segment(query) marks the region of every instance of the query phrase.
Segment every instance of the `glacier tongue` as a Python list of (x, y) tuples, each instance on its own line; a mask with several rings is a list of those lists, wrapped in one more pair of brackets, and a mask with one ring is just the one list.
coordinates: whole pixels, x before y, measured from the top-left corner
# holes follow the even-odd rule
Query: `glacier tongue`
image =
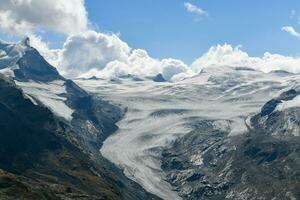
[[(190, 130), (184, 127), (184, 121), (181, 121), (181, 113), (188, 112), (185, 106), (181, 112), (180, 105), (175, 102), (171, 102), (171, 100), (165, 99), (150, 90), (156, 90), (156, 85), (151, 85), (152, 81), (136, 84), (130, 81), (121, 81), (125, 84), (118, 85), (93, 80), (89, 81), (77, 81), (78, 84), (93, 92), (95, 90), (102, 94), (114, 93), (104, 97), (129, 108), (123, 120), (118, 123), (119, 129), (117, 133), (106, 140), (103, 145), (101, 152), (105, 157), (112, 161), (123, 169), (127, 177), (128, 177), (142, 185), (148, 191), (165, 199), (180, 199), (176, 192), (172, 191), (171, 186), (163, 179), (164, 175), (160, 167), (160, 148), (166, 145), (180, 134), (186, 133)], [(177, 113), (174, 116), (173, 112)]]

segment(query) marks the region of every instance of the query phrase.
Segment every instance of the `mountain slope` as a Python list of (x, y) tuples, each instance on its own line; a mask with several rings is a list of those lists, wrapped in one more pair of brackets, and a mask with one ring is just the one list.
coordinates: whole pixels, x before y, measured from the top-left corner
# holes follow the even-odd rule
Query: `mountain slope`
[[(139, 186), (125, 177), (121, 171), (108, 161), (102, 157), (99, 151), (103, 141), (106, 137), (117, 129), (116, 123), (122, 115), (123, 111), (117, 107), (89, 94), (76, 85), (73, 81), (66, 79), (59, 75), (56, 69), (47, 63), (41, 55), (33, 48), (29, 46), (29, 41), (25, 40), (18, 44), (6, 44), (2, 42), (0, 46), (2, 53), (0, 58), (1, 72), (6, 78), (1, 79), (1, 111), (0, 123), (1, 127), (0, 154), (1, 181), (0, 198), (14, 199), (23, 197), (27, 199), (136, 199), (156, 199), (156, 197), (147, 193)], [(10, 79), (9, 83), (3, 79)]]
[[(1, 135), (0, 168), (2, 169), (1, 178), (1, 198), (19, 198), (24, 197), (32, 199), (55, 199), (85, 196), (90, 199), (94, 199), (93, 195), (100, 199), (106, 197), (113, 199), (120, 199), (104, 180), (93, 173), (93, 164), (85, 158), (85, 155), (77, 148), (62, 137), (63, 129), (55, 119), (49, 110), (32, 104), (29, 100), (24, 98), (22, 93), (10, 83), (0, 80), (0, 103)], [(38, 191), (42, 188), (42, 192)], [(94, 170), (96, 171), (96, 165)]]

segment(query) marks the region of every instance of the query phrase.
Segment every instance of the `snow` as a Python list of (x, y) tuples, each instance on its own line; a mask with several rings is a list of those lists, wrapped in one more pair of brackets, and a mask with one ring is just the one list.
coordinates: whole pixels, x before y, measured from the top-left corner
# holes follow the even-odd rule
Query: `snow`
[(36, 103), (36, 100), (40, 101), (40, 102), (51, 110), (54, 114), (67, 120), (67, 121), (71, 121), (72, 119), (72, 115), (74, 111), (69, 107), (67, 106), (65, 102), (67, 99), (63, 95), (67, 93), (66, 89), (64, 85), (65, 82), (61, 80), (57, 80), (48, 83), (34, 82), (35, 81), (23, 82), (15, 81), (17, 85), (18, 86), (23, 90), (26, 95), (30, 96), (33, 103)]
[[(72, 121), (72, 115), (74, 111), (68, 106), (66, 104), (66, 97), (64, 96), (67, 92), (64, 85), (66, 83), (62, 80), (57, 80), (47, 83), (37, 82), (31, 81), (25, 82), (15, 81), (18, 86), (23, 90), (25, 94), (24, 96), (29, 99), (35, 104), (40, 102), (51, 110), (54, 114), (67, 120), (68, 121)], [(28, 42), (28, 38), (17, 44), (5, 44), (0, 41), (0, 73), (7, 77), (14, 78), (14, 70), (19, 68), (17, 63), (20, 58), (30, 49)]]
[(33, 99), (30, 95), (26, 94), (24, 94), (25, 98), (29, 99), (34, 105), (38, 105), (38, 103), (36, 102), (37, 101)]
[(291, 108), (296, 107), (300, 107), (300, 95), (297, 96), (293, 99), (289, 101), (282, 101), (282, 103), (278, 104), (275, 110), (276, 111), (281, 111)]
[(0, 59), (1, 59), (7, 56), (6, 52), (0, 49)]
[(3, 68), (5, 69), (0, 69), (0, 74), (2, 74), (6, 77), (14, 77), (15, 76), (13, 70), (10, 68)]
[(191, 160), (192, 163), (196, 166), (201, 166), (203, 163), (203, 159), (201, 155), (193, 155), (190, 160)]
[[(97, 94), (103, 98), (117, 104), (128, 108), (128, 111), (124, 118), (118, 123), (119, 130), (105, 141), (100, 151), (108, 159), (123, 169), (127, 176), (138, 183), (149, 192), (155, 194), (164, 199), (181, 199), (165, 180), (165, 173), (160, 169), (161, 150), (172, 143), (176, 139), (181, 137), (192, 130), (192, 119), (199, 118), (219, 121), (214, 125), (224, 131), (229, 131), (229, 136), (244, 134), (247, 130), (247, 117), (259, 112), (262, 106), (270, 99), (277, 96), (292, 83), (288, 82), (292, 79), (296, 80), (300, 77), (281, 77), (274, 74), (266, 74), (258, 71), (236, 70), (224, 67), (222, 70), (213, 69), (206, 69), (199, 75), (174, 83), (159, 83), (148, 80), (138, 82), (127, 79), (121, 79), (117, 82), (112, 82), (108, 80), (77, 80), (76, 83), (86, 90)], [(197, 165), (202, 165), (202, 160), (201, 155), (203, 151), (194, 157), (189, 159)]]

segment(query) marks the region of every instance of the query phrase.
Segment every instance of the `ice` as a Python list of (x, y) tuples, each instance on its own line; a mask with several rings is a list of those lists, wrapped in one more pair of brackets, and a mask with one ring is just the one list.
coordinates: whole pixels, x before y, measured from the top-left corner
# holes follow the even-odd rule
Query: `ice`
[(196, 166), (201, 166), (203, 163), (203, 159), (201, 155), (193, 155), (191, 158), (191, 162)]
[(0, 49), (0, 59), (2, 59), (6, 57), (7, 57), (7, 56), (6, 52)]
[(5, 69), (0, 69), (0, 74), (2, 74), (6, 77), (14, 77), (15, 76), (13, 70), (10, 68), (3, 68)]
[(277, 111), (281, 111), (291, 108), (296, 107), (300, 107), (300, 95), (296, 96), (294, 99), (287, 101), (283, 101), (282, 103), (278, 104), (275, 110)]
[(31, 97), (30, 99), (36, 104), (36, 100), (40, 101), (40, 102), (51, 110), (54, 114), (67, 120), (67, 121), (71, 121), (72, 119), (72, 115), (74, 111), (68, 106), (67, 106), (65, 102), (67, 99), (63, 95), (67, 93), (65, 86), (65, 82), (61, 80), (56, 80), (58, 81), (53, 81), (48, 83), (36, 82), (32, 81), (26, 82), (15, 81), (18, 86), (23, 90), (25, 94)]
[[(296, 80), (300, 77), (282, 77), (271, 74), (266, 74), (258, 71), (236, 70), (224, 67), (221, 71), (215, 68), (207, 69), (200, 74), (175, 83), (159, 83), (148, 80), (136, 82), (136, 81), (120, 79), (120, 81), (112, 83), (110, 80), (78, 80), (76, 81), (81, 87), (102, 97), (114, 103), (129, 108), (125, 116), (118, 124), (119, 130), (105, 141), (100, 151), (108, 159), (122, 168), (127, 176), (141, 185), (148, 191), (166, 200), (181, 199), (165, 180), (165, 175), (161, 169), (161, 150), (172, 143), (176, 139), (181, 137), (192, 130), (191, 119), (200, 118), (211, 120), (216, 120), (215, 127), (224, 131), (229, 131), (229, 137), (240, 134), (244, 134), (249, 126), (248, 116), (258, 113), (263, 105), (269, 100), (277, 96), (290, 85), (289, 80), (293, 79)], [(201, 165), (202, 161), (201, 156), (203, 152), (199, 152), (200, 153), (189, 159), (196, 165)]]

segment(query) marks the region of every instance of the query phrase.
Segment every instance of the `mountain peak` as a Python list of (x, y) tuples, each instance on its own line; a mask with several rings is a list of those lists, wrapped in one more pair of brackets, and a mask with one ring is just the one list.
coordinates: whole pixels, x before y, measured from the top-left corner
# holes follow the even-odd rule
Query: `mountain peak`
[(27, 36), (21, 40), (20, 44), (27, 47), (30, 47), (30, 38)]
[(154, 77), (151, 79), (155, 82), (166, 82), (166, 81), (162, 74), (160, 73), (158, 74)]

